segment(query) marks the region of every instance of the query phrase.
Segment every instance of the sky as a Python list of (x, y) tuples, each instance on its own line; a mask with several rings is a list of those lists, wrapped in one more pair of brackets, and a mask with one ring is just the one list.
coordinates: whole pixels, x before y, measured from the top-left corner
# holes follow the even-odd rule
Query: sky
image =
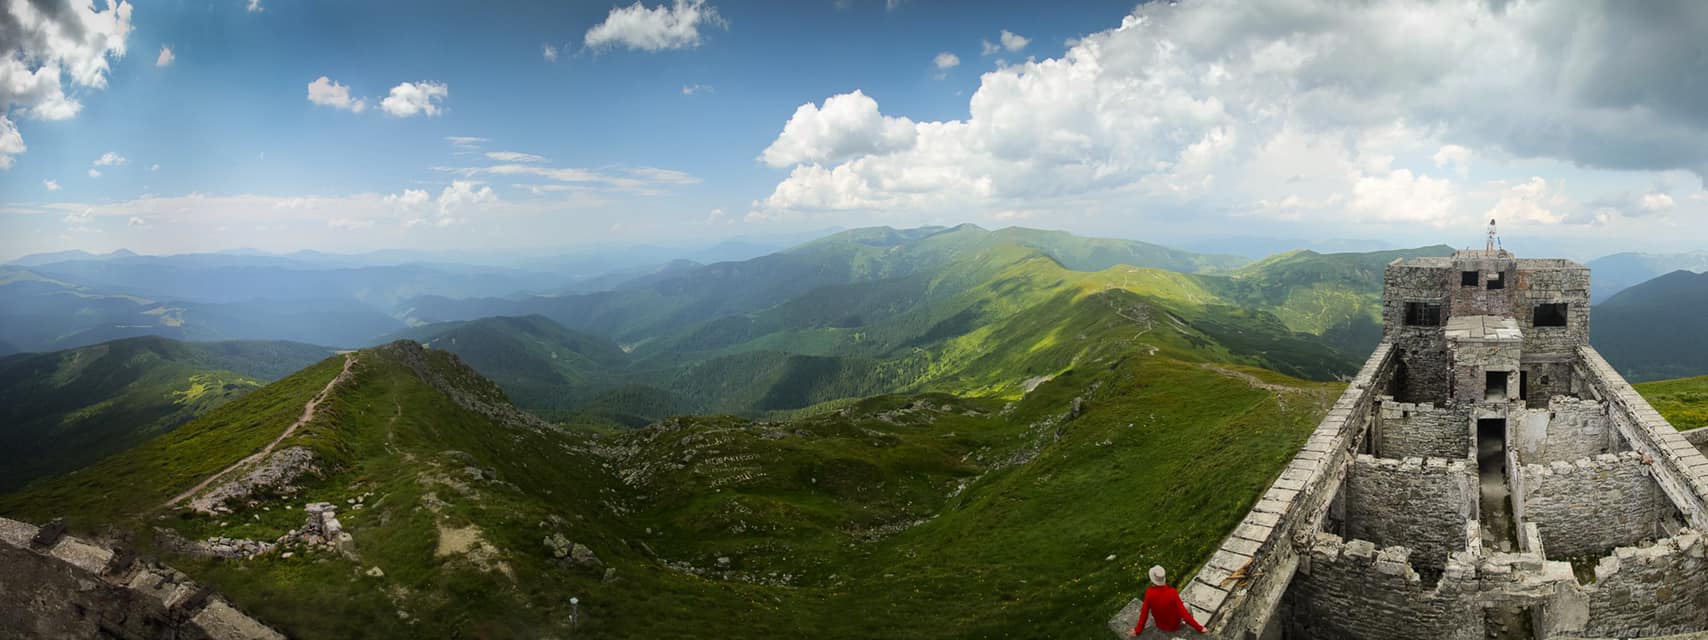
[(1702, 249), (1708, 232), (1708, 3), (1562, 1), (1370, 2), (1187, 0), (1175, 3), (882, 0), (559, 2), (347, 2), (304, 0), (0, 0), (0, 259), (64, 249), (177, 253), (241, 248), (354, 252), (391, 248), (494, 249), (693, 243), (838, 227), (938, 224), (1022, 225), (1196, 247), (1259, 237), (1303, 244), (1351, 239), (1383, 246), (1478, 243), (1488, 218), (1499, 220), (1508, 249), (1585, 258), (1625, 250), (1664, 252)]

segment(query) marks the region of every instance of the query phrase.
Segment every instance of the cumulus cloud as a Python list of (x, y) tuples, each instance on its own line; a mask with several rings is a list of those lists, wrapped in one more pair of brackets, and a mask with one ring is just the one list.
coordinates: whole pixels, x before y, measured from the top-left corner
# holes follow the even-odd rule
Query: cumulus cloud
[(257, 13), (264, 12), (265, 10), (261, 3), (261, 0), (248, 0), (246, 6), (246, 10), (251, 13)]
[(702, 93), (709, 93), (713, 91), (713, 87), (701, 84), (684, 84), (681, 90), (682, 95), (690, 96)]
[(1005, 50), (1009, 52), (1019, 52), (1029, 45), (1030, 39), (1006, 30), (1001, 30), (997, 43), (986, 39), (981, 42), (981, 54), (987, 56), (994, 55)]
[(940, 70), (947, 70), (955, 67), (959, 65), (960, 61), (959, 57), (952, 53), (948, 52), (939, 52), (933, 59), (933, 65)]
[(49, 179), (45, 179), (42, 181), (45, 189), (51, 192), (61, 190), (61, 187), (57, 181)]
[(875, 100), (857, 90), (851, 93), (833, 96), (825, 101), (822, 107), (809, 103), (801, 105), (785, 125), (781, 134), (761, 154), (760, 159), (768, 165), (779, 168), (799, 164), (838, 163), (861, 156), (880, 156), (911, 148), (919, 135), (919, 128), (909, 119), (882, 115)]
[(400, 211), (409, 212), (421, 208), (429, 202), (430, 196), (426, 190), (418, 190), (406, 189), (398, 194), (385, 195), (384, 202)]
[(131, 216), (127, 222), (127, 226), (132, 227), (144, 227), (148, 226), (147, 221), (143, 218), (135, 216)]
[(448, 96), (448, 86), (442, 83), (424, 82), (415, 83), (405, 82), (392, 88), (389, 94), (381, 103), (381, 109), (389, 115), (396, 117), (409, 117), (420, 114), (430, 117), (438, 115), (441, 110), (437, 103)]
[(701, 45), (701, 27), (727, 28), (727, 24), (714, 7), (701, 0), (677, 0), (672, 4), (648, 8), (638, 0), (631, 6), (613, 8), (605, 20), (586, 31), (584, 41), (586, 48), (597, 50), (621, 46), (629, 49), (653, 52), (672, 49), (692, 48)]
[(126, 164), (127, 160), (123, 155), (110, 151), (103, 154), (92, 163), (95, 166), (121, 166)]
[[(753, 208), (758, 220), (828, 211), (964, 213), (1111, 207), (1164, 211), (1177, 215), (1276, 215), (1291, 219), (1360, 220), (1410, 226), (1456, 224), (1497, 208), (1529, 221), (1572, 220), (1550, 181), (1541, 197), (1523, 175), (1504, 187), (1464, 183), (1472, 156), (1501, 162), (1536, 161), (1571, 170), (1708, 171), (1708, 84), (1678, 81), (1699, 74), (1695, 43), (1708, 28), (1708, 3), (1593, 4), (1548, 2), (1418, 4), (1386, 0), (1350, 5), (1311, 0), (1279, 4), (1205, 0), (1194, 3), (1143, 3), (1117, 27), (1076, 39), (1060, 57), (1005, 66), (983, 75), (964, 119), (922, 123), (880, 112), (875, 101), (857, 92), (832, 96), (823, 107), (798, 109), (760, 159), (790, 172)], [(1023, 36), (992, 43), (987, 53), (1022, 50)]]
[(545, 61), (550, 62), (556, 62), (558, 58), (559, 54), (558, 48), (548, 43), (546, 44), (542, 44), (542, 55)]
[(165, 67), (170, 65), (175, 61), (175, 56), (170, 46), (162, 46), (155, 63), (156, 67)]
[(16, 115), (37, 120), (66, 120), (78, 115), (83, 104), (66, 93), (65, 78), (78, 87), (92, 90), (105, 88), (111, 60), (124, 57), (131, 26), (132, 5), (121, 1), (97, 10), (93, 2), (0, 2), (0, 169), (10, 169), (16, 156), (28, 150), (12, 117)]
[(311, 103), (321, 106), (326, 106), (350, 111), (354, 113), (362, 113), (366, 107), (365, 99), (351, 99), (348, 87), (334, 81), (323, 75), (307, 85), (307, 98)]
[(545, 162), (547, 159), (542, 156), (527, 153), (508, 151), (497, 151), (484, 153), (487, 158), (503, 162), (513, 162), (536, 163)]
[(448, 226), (462, 221), (454, 214), (475, 206), (496, 202), (498, 198), (490, 187), (477, 182), (460, 180), (453, 182), (442, 190), (437, 200), (439, 216), (433, 223), (437, 226)]
[(92, 168), (87, 171), (88, 177), (95, 179), (102, 177), (103, 173), (96, 169)]

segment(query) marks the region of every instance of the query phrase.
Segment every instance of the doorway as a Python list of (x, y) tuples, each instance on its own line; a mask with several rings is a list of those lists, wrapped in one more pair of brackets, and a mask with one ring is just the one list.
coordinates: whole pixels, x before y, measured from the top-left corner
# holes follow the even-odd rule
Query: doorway
[(1516, 531), (1514, 526), (1508, 484), (1506, 476), (1506, 442), (1507, 420), (1503, 418), (1486, 418), (1477, 420), (1477, 454), (1482, 535), (1486, 548), (1508, 552), (1513, 551), (1516, 545)]

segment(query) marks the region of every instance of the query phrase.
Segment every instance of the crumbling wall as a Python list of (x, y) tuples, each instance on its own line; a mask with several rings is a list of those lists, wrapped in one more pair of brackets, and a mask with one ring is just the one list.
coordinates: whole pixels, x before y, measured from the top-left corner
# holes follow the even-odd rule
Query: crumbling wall
[(1411, 553), (1406, 547), (1395, 546), (1379, 549), (1368, 540), (1344, 540), (1332, 534), (1318, 533), (1302, 559), (1286, 597), (1286, 637), (1325, 640), (1363, 640), (1374, 638), (1397, 640), (1471, 640), (1483, 637), (1483, 618), (1476, 599), (1476, 583), (1463, 584), (1456, 578), (1444, 578), (1428, 589), (1409, 562)]
[(1484, 401), (1487, 384), (1485, 372), (1503, 371), (1509, 374), (1506, 387), (1506, 398), (1514, 401), (1518, 396), (1520, 382), (1519, 375), (1520, 353), (1518, 341), (1472, 340), (1450, 340), (1452, 382), (1449, 397), (1454, 403), (1475, 403)]
[(1402, 460), (1358, 455), (1349, 473), (1343, 495), (1346, 536), (1382, 545), (1404, 544), (1411, 549), (1411, 562), (1419, 568), (1441, 570), (1451, 552), (1463, 550), (1466, 522), (1477, 518), (1478, 501), (1476, 471), (1464, 459), (1414, 458)]
[(1515, 421), (1517, 447), (1520, 460), (1527, 464), (1547, 464), (1557, 461), (1572, 461), (1605, 453), (1617, 452), (1615, 435), (1604, 404), (1595, 401), (1561, 396), (1552, 399), (1546, 409), (1526, 409)]
[(1584, 346), (1578, 349), (1580, 368), (1575, 376), (1585, 395), (1609, 402), (1609, 416), (1622, 444), (1648, 457), (1655, 482), (1692, 528), (1699, 531), (1708, 530), (1708, 505), (1704, 501), (1708, 496), (1708, 459), (1657, 412), (1592, 347)]
[(236, 610), (227, 602), (173, 569), (154, 564), (139, 562), (127, 553), (62, 534), (62, 528), (41, 528), (0, 517), (0, 638), (119, 638), (127, 640), (283, 640), (284, 636)]
[[(1516, 264), (1510, 256), (1490, 256), (1475, 254), (1460, 253), (1453, 260), (1450, 294), (1452, 314), (1457, 316), (1474, 315), (1509, 316), (1517, 296), (1514, 281), (1516, 274)], [(1474, 271), (1479, 274), (1475, 285), (1464, 285), (1460, 279), (1460, 273)], [(1492, 280), (1504, 285), (1494, 289), (1487, 288)]]
[(1526, 385), (1525, 393), (1528, 408), (1546, 408), (1554, 396), (1571, 396), (1575, 394), (1573, 386), (1573, 363), (1568, 359), (1557, 361), (1534, 361), (1527, 355), (1521, 365), (1521, 382)]
[(1596, 583), (1584, 588), (1590, 611), (1585, 635), (1629, 637), (1691, 632), (1708, 630), (1708, 561), (1705, 557), (1703, 537), (1694, 531), (1683, 530), (1677, 536), (1660, 540), (1647, 548), (1619, 547), (1595, 568)]
[(1375, 426), (1376, 438), (1375, 454), (1380, 457), (1399, 459), (1410, 457), (1428, 457), (1462, 459), (1470, 455), (1471, 437), (1469, 413), (1465, 410), (1441, 407), (1428, 403), (1417, 404), (1391, 401), (1385, 397), (1380, 405)]
[(1537, 525), (1549, 556), (1555, 558), (1602, 553), (1617, 546), (1628, 545), (1657, 536), (1663, 515), (1669, 512), (1670, 505), (1650, 474), (1650, 468), (1636, 451), (1617, 454), (1604, 454), (1571, 462), (1557, 461), (1547, 465), (1527, 464), (1521, 466), (1522, 479), (1519, 485), (1524, 521)]

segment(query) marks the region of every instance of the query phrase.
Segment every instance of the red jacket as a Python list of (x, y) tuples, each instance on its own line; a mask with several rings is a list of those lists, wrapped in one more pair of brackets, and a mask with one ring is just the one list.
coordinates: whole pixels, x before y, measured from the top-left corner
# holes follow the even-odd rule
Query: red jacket
[(1182, 619), (1196, 631), (1202, 633), (1205, 629), (1192, 616), (1174, 588), (1166, 585), (1150, 586), (1145, 595), (1138, 620), (1133, 632), (1136, 636), (1143, 631), (1148, 617), (1154, 616), (1155, 626), (1165, 632), (1179, 631)]

